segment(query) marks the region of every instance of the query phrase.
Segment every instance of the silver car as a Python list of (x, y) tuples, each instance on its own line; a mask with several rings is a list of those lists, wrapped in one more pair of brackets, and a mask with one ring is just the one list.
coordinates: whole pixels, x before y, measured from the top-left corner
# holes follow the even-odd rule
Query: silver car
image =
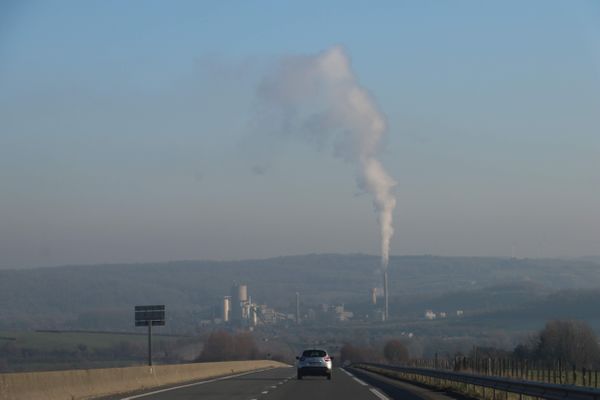
[(297, 365), (297, 379), (300, 380), (305, 376), (326, 376), (328, 380), (331, 380), (332, 374), (332, 363), (333, 357), (329, 355), (325, 350), (319, 349), (307, 349), (309, 350), (304, 350), (301, 356), (295, 358), (298, 360)]

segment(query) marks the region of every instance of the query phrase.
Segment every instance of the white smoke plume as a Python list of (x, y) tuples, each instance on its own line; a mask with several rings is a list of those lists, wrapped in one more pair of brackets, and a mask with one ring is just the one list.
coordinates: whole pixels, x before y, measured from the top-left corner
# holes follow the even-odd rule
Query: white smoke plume
[(390, 241), (393, 234), (392, 215), (396, 202), (393, 190), (396, 183), (377, 158), (381, 145), (381, 141), (387, 130), (385, 118), (367, 91), (359, 84), (351, 66), (349, 58), (342, 47), (336, 46), (314, 56), (299, 56), (286, 58), (279, 63), (276, 70), (265, 79), (259, 89), (259, 95), (264, 105), (261, 125), (277, 124), (272, 129), (289, 134), (299, 134), (323, 147), (332, 140), (334, 147), (334, 154), (355, 166), (358, 188), (371, 194), (381, 231), (381, 259), (383, 268), (388, 266)]

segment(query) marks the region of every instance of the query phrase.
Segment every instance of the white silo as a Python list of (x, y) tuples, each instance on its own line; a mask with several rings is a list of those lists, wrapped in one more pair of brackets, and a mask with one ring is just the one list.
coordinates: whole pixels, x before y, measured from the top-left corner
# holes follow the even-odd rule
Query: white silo
[(247, 285), (239, 285), (238, 290), (239, 288), (239, 292), (238, 297), (240, 302), (247, 302), (248, 300), (248, 294)]
[(240, 293), (240, 289), (238, 285), (233, 285), (231, 289), (230, 313), (230, 320), (236, 323), (242, 320), (242, 305), (239, 297)]
[(223, 315), (223, 319), (224, 323), (229, 321), (231, 305), (231, 297), (226, 295), (223, 299), (223, 307), (222, 311)]

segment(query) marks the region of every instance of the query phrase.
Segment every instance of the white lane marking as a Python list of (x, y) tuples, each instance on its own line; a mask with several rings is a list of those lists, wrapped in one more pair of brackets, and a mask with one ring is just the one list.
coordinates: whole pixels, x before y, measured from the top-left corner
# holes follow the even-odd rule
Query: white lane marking
[(383, 400), (389, 400), (389, 398), (382, 393), (376, 389), (372, 388), (368, 389), (376, 396), (380, 399)]
[(353, 377), (354, 375), (344, 369), (341, 369), (342, 371), (348, 375), (348, 376)]
[(268, 394), (268, 391), (262, 391), (261, 394)]
[(200, 385), (234, 378), (255, 373), (263, 372), (269, 370), (270, 368), (266, 369), (262, 369), (262, 370), (246, 372), (238, 374), (226, 376), (209, 380), (197, 382), (189, 384), (177, 386), (146, 393), (140, 394), (119, 399), (121, 400), (131, 400), (152, 395), (169, 391)]
[(354, 380), (360, 384), (364, 386), (367, 386), (368, 384), (361, 380), (355, 377), (353, 377)]
[(271, 389), (275, 389), (278, 387), (276, 386), (270, 386)]

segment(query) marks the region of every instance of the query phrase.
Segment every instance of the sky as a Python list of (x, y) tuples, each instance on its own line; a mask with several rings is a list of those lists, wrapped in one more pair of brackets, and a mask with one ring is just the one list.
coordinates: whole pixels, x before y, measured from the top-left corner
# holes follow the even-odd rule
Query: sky
[(350, 59), (358, 83), (368, 92), (388, 121), (379, 159), (396, 182), (391, 255), (420, 254), (462, 256), (573, 257), (600, 254), (600, 3), (591, 1), (461, 1), (299, 2), (187, 1), (3, 1), (0, 5), (0, 268), (20, 268), (53, 265), (211, 259), (226, 260), (310, 253), (379, 253), (379, 230), (370, 195), (357, 189), (353, 168), (333, 155), (334, 150), (285, 134), (264, 134), (257, 119), (261, 105), (257, 91), (283, 58), (315, 55), (339, 45)]

